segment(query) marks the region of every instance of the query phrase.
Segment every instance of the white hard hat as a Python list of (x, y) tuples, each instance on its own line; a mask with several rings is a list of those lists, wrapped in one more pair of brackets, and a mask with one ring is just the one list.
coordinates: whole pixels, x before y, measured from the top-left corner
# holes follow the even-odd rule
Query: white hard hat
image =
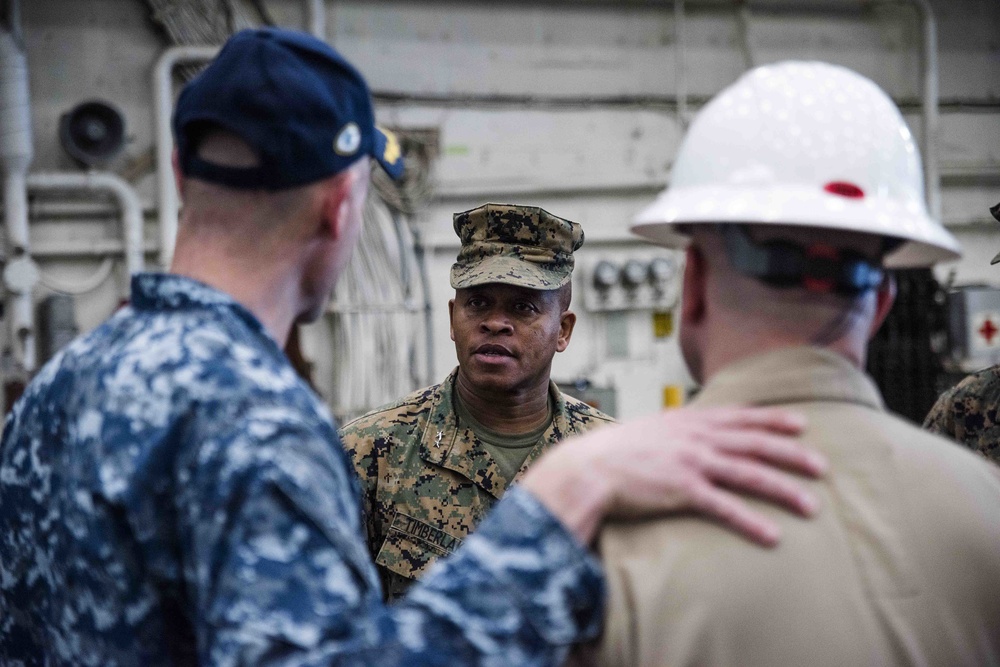
[(931, 219), (925, 206), (920, 157), (909, 129), (891, 99), (872, 81), (846, 68), (825, 63), (792, 61), (763, 66), (752, 70), (714, 98), (695, 118), (680, 147), (668, 188), (636, 218), (631, 231), (654, 242), (677, 248), (688, 242), (678, 225), (715, 223), (782, 224), (855, 231), (900, 239), (904, 241), (884, 258), (886, 267), (924, 267), (961, 256), (959, 243), (941, 224)]

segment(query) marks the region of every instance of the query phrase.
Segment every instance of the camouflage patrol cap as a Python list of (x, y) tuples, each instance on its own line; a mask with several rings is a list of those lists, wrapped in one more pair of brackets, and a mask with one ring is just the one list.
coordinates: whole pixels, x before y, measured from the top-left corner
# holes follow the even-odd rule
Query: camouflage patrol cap
[(538, 207), (491, 203), (454, 215), (454, 228), (463, 243), (458, 257), (451, 270), (451, 286), (457, 290), (489, 283), (503, 283), (540, 290), (554, 290), (569, 282), (574, 264), (573, 252), (581, 247), (584, 241), (584, 234), (580, 224), (557, 217)]

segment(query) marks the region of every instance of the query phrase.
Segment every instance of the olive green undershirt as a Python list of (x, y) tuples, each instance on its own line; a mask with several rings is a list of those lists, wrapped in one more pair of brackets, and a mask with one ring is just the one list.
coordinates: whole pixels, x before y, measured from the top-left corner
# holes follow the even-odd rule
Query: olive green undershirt
[(553, 418), (553, 408), (551, 394), (548, 403), (548, 416), (543, 424), (529, 432), (521, 434), (503, 434), (486, 427), (473, 418), (456, 391), (455, 398), (456, 410), (459, 423), (466, 425), (474, 432), (497, 465), (501, 474), (508, 483), (513, 479), (534, 447), (551, 423)]

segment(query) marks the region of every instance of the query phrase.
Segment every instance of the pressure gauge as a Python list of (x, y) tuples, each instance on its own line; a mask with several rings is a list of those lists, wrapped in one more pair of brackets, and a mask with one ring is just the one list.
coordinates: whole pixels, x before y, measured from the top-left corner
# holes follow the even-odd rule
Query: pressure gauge
[(649, 279), (652, 284), (656, 286), (661, 286), (669, 282), (675, 277), (677, 269), (675, 262), (671, 258), (665, 257), (659, 257), (652, 259), (649, 265)]
[(634, 288), (645, 282), (648, 270), (646, 266), (638, 260), (632, 259), (626, 262), (622, 269), (621, 278), (626, 287)]
[(602, 260), (594, 267), (592, 277), (593, 283), (596, 288), (600, 290), (606, 290), (617, 284), (619, 277), (619, 270), (615, 265), (610, 262)]

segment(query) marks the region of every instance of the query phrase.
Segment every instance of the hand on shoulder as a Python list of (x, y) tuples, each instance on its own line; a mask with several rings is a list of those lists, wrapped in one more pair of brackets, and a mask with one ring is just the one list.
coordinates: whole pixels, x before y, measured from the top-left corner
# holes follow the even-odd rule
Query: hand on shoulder
[(521, 486), (533, 494), (583, 542), (590, 543), (604, 518), (630, 518), (681, 511), (694, 511), (718, 520), (757, 543), (773, 546), (781, 537), (776, 523), (750, 508), (737, 492), (759, 497), (807, 517), (816, 510), (818, 502), (791, 473), (817, 478), (828, 466), (821, 454), (807, 449), (794, 438), (806, 427), (803, 416), (778, 408), (721, 407), (717, 408), (680, 408), (619, 425), (607, 426), (578, 437), (572, 447), (557, 447), (540, 460), (525, 477)]

